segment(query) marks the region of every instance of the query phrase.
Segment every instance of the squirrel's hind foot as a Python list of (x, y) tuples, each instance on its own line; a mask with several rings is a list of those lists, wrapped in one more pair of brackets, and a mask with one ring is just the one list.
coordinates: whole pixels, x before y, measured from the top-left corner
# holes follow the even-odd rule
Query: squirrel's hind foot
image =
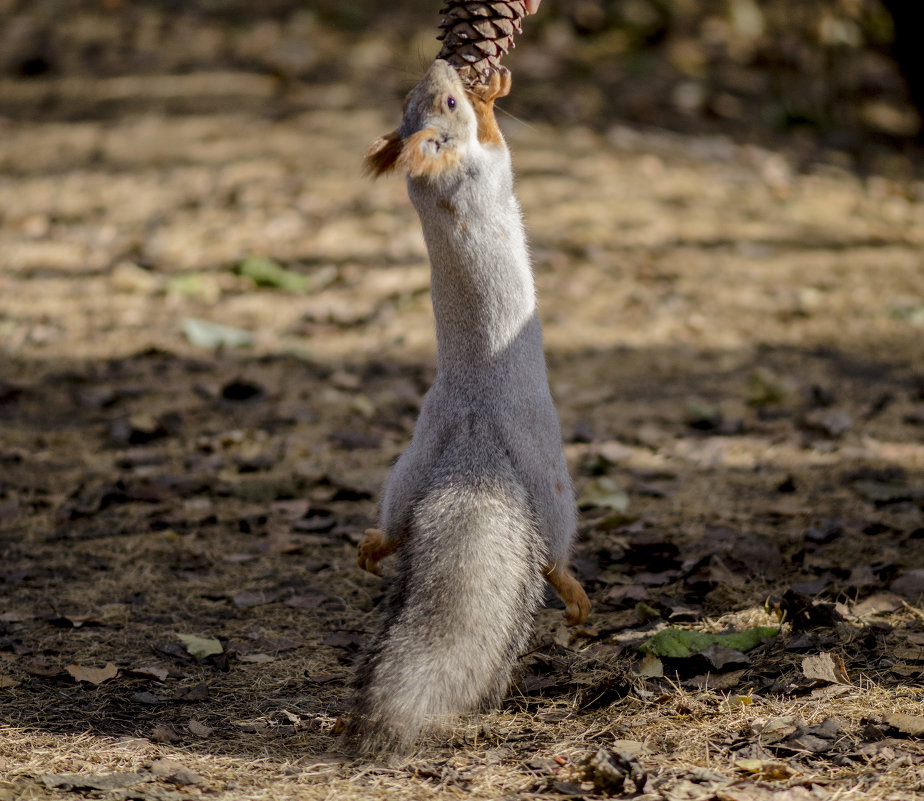
[(566, 620), (569, 626), (581, 625), (590, 613), (591, 604), (582, 586), (564, 565), (551, 565), (545, 572), (546, 580), (556, 591), (566, 606)]
[(398, 540), (385, 540), (381, 529), (370, 528), (364, 531), (365, 536), (358, 546), (357, 561), (359, 568), (378, 576), (380, 572), (378, 562), (396, 551), (399, 546)]

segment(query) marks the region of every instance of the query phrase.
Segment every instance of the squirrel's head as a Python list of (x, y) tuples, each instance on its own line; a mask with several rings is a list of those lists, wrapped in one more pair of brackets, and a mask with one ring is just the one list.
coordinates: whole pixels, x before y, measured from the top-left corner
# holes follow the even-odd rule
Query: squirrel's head
[(467, 147), (476, 141), (478, 122), (474, 108), (456, 71), (446, 60), (436, 60), (406, 98), (401, 125), (395, 130), (376, 140), (366, 152), (364, 161), (367, 174), (377, 177), (398, 168), (415, 178), (437, 177), (448, 173), (458, 166)]

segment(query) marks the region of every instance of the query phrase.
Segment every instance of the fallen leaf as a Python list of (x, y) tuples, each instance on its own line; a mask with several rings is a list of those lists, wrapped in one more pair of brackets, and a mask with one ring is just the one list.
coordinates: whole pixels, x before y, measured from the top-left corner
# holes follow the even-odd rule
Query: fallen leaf
[(924, 597), (924, 569), (915, 569), (906, 571), (897, 578), (889, 587), (893, 592), (915, 601), (920, 598)]
[(825, 753), (831, 750), (835, 745), (843, 726), (841, 722), (833, 718), (829, 718), (819, 724), (809, 725), (800, 727), (796, 732), (787, 739), (783, 746), (797, 750), (805, 750), (818, 754)]
[(80, 628), (86, 626), (101, 626), (100, 620), (92, 615), (56, 615), (46, 618), (48, 622), (53, 625), (64, 628)]
[(117, 676), (119, 671), (115, 665), (111, 662), (102, 668), (97, 668), (85, 667), (75, 663), (67, 666), (66, 670), (77, 682), (85, 682), (98, 685)]
[(303, 293), (308, 291), (313, 281), (307, 276), (285, 268), (275, 261), (266, 257), (250, 256), (238, 263), (237, 272), (241, 275), (251, 279), (255, 286), (277, 288), (296, 293)]
[(582, 491), (578, 499), (578, 506), (583, 509), (592, 508), (601, 508), (624, 512), (629, 506), (629, 494), (611, 478), (604, 476), (589, 482)]
[(307, 610), (313, 610), (329, 599), (329, 596), (321, 592), (293, 596), (285, 601), (285, 606)]
[(188, 702), (201, 702), (209, 700), (209, 693), (208, 684), (201, 682), (190, 688), (177, 688), (173, 695), (173, 700)]
[(256, 638), (253, 642), (252, 647), (260, 650), (270, 652), (278, 652), (295, 649), (303, 646), (305, 643), (304, 639), (296, 635), (275, 638), (268, 638), (262, 637)]
[(815, 411), (807, 414), (803, 422), (804, 427), (808, 429), (818, 431), (832, 438), (838, 438), (851, 429), (853, 423), (851, 417), (844, 410), (829, 409)]
[(860, 617), (893, 612), (902, 607), (902, 600), (896, 595), (889, 592), (876, 593), (863, 601), (853, 606), (851, 611), (855, 616)]
[(746, 670), (741, 669), (720, 673), (709, 673), (696, 676), (682, 682), (684, 686), (702, 690), (727, 690), (732, 689), (738, 685)]
[(191, 733), (198, 737), (205, 738), (209, 737), (213, 733), (213, 728), (206, 725), (194, 719), (191, 719), (188, 724), (188, 728)]
[(271, 511), (279, 515), (285, 519), (294, 521), (307, 515), (311, 506), (307, 499), (294, 499), (292, 500), (281, 500), (275, 501), (270, 505)]
[(150, 738), (153, 742), (164, 743), (176, 742), (181, 739), (180, 735), (170, 724), (160, 724), (155, 726), (152, 730)]
[(806, 678), (824, 681), (834, 684), (851, 684), (847, 674), (845, 664), (840, 656), (830, 651), (805, 657), (802, 662), (802, 672)]
[(758, 742), (762, 745), (769, 745), (783, 740), (795, 733), (798, 729), (797, 720), (796, 716), (783, 716), (781, 717), (773, 717), (769, 719), (759, 727), (755, 725), (755, 730), (758, 736)]
[(792, 625), (793, 631), (796, 632), (833, 627), (836, 623), (843, 622), (843, 617), (832, 603), (816, 602), (811, 598), (790, 588), (785, 593), (779, 604), (780, 611), (785, 612), (787, 619)]
[(852, 689), (852, 685), (834, 684), (829, 684), (822, 687), (818, 687), (812, 690), (810, 694), (814, 700), (826, 700), (850, 693)]
[(62, 675), (63, 671), (58, 665), (39, 657), (35, 657), (30, 663), (26, 669), (30, 675), (42, 677), (53, 677)]
[(121, 789), (145, 782), (150, 781), (150, 776), (133, 772), (119, 773), (95, 775), (79, 774), (45, 774), (40, 777), (46, 787), (70, 791), (74, 790), (79, 791), (85, 790), (108, 791)]
[(745, 772), (756, 775), (759, 778), (768, 781), (780, 781), (789, 778), (794, 772), (787, 764), (773, 760), (753, 759), (739, 759), (734, 762), (736, 767)]
[(170, 674), (168, 668), (161, 666), (151, 665), (153, 666), (144, 666), (131, 669), (127, 672), (133, 675), (157, 679), (159, 681), (165, 681)]
[(909, 646), (897, 645), (892, 650), (892, 655), (895, 659), (907, 662), (924, 662), (924, 646), (918, 645)]
[(20, 686), (21, 682), (16, 680), (11, 677), (1, 674), (0, 675), (0, 689), (7, 688), (14, 688)]
[(247, 331), (195, 318), (185, 318), (182, 322), (183, 333), (192, 345), (213, 350), (222, 346), (227, 347), (251, 347), (254, 343), (254, 335)]
[(924, 716), (899, 713), (894, 713), (886, 716), (886, 722), (903, 733), (912, 737), (920, 738), (924, 738)]
[(34, 619), (34, 614), (24, 611), (8, 611), (0, 614), (0, 622), (9, 622), (16, 623), (23, 622)]
[(629, 607), (638, 602), (649, 600), (650, 594), (646, 588), (635, 584), (615, 586), (610, 589), (606, 597), (606, 602), (615, 608)]
[(178, 637), (183, 644), (187, 652), (193, 657), (197, 659), (204, 659), (209, 656), (223, 653), (223, 648), (221, 644), (217, 639), (211, 638), (204, 638), (193, 635), (180, 634)]
[(277, 592), (251, 591), (244, 591), (234, 595), (232, 599), (233, 605), (240, 609), (247, 609), (273, 603), (279, 600), (281, 594)]
[(633, 740), (617, 739), (610, 742), (610, 746), (612, 750), (618, 753), (635, 757), (652, 753), (651, 749), (644, 742)]
[(723, 634), (710, 634), (686, 629), (668, 628), (662, 630), (647, 640), (639, 649), (645, 652), (668, 658), (687, 658), (704, 651), (714, 644), (733, 651), (746, 652), (761, 644), (765, 638), (776, 636), (780, 630), (776, 627), (756, 627), (739, 633)]
[(254, 654), (243, 655), (239, 657), (239, 661), (246, 663), (252, 663), (259, 664), (274, 661), (274, 657), (268, 654), (262, 653), (256, 653)]
[(151, 766), (151, 771), (154, 775), (162, 778), (166, 781), (174, 784), (180, 786), (199, 784), (205, 782), (204, 778), (175, 760), (163, 758), (155, 761)]
[(750, 664), (750, 659), (741, 651), (729, 648), (719, 644), (713, 643), (700, 652), (711, 664), (716, 670), (721, 670), (727, 666), (738, 666)]
[(322, 644), (329, 646), (343, 648), (350, 650), (355, 650), (362, 646), (365, 642), (366, 638), (360, 635), (350, 632), (344, 631), (336, 631), (328, 635), (322, 640)]
[(148, 705), (155, 705), (165, 703), (169, 700), (167, 697), (146, 691), (143, 691), (132, 694), (131, 700), (137, 703)]
[(790, 398), (795, 392), (795, 388), (791, 380), (779, 376), (769, 369), (762, 367), (757, 367), (748, 379), (748, 395), (747, 400), (750, 405), (759, 406), (781, 403)]
[(644, 678), (659, 678), (664, 676), (664, 670), (662, 660), (652, 653), (645, 652), (638, 666), (638, 675)]
[[(635, 795), (642, 792), (647, 781), (647, 774), (634, 755), (599, 749), (584, 762), (584, 775), (587, 780), (592, 781), (596, 790), (607, 795), (623, 794), (627, 779), (632, 782)], [(582, 790), (579, 795), (585, 795)]]

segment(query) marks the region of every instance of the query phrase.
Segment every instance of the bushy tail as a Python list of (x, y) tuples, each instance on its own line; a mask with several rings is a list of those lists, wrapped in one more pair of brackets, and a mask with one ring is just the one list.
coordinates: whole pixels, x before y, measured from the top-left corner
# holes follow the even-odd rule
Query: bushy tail
[(497, 702), (507, 688), (513, 663), (528, 643), (534, 614), (544, 593), (541, 566), (547, 562), (543, 542), (530, 515), (527, 496), (502, 454), (489, 473), (474, 470), (458, 472), (460, 462), (454, 459), (454, 475), (436, 479), (424, 497), (415, 506), (407, 540), (399, 550), (398, 573), (385, 603), (382, 627), (361, 664), (356, 677), (356, 703), (349, 735), (360, 752), (408, 751), (424, 732), (443, 726), (457, 716)]

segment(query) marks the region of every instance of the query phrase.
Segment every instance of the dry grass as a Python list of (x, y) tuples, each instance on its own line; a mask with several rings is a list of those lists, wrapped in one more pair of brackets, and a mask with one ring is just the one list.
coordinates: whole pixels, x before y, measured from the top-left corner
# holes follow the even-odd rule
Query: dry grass
[[(371, 630), (382, 583), (355, 568), (355, 541), (375, 517), (375, 498), (389, 462), (404, 448), (432, 371), (433, 338), (424, 244), (401, 182), (361, 183), (358, 158), (372, 138), (393, 126), (399, 105), (377, 92), (377, 111), (347, 78), (277, 100), (262, 79), (243, 84), (215, 72), (202, 78), (106, 82), (93, 116), (72, 122), (75, 84), (18, 82), (19, 100), (61, 91), (61, 120), (4, 119), (0, 168), (0, 311), (0, 799), (116, 799), (550, 799), (600, 795), (583, 766), (598, 749), (632, 752), (649, 775), (645, 801), (911, 801), (924, 798), (923, 742), (887, 722), (893, 712), (924, 716), (924, 615), (912, 590), (885, 611), (854, 614), (862, 602), (920, 568), (924, 447), (921, 443), (924, 189), (907, 173), (866, 178), (832, 167), (801, 173), (785, 154), (716, 140), (613, 129), (608, 135), (508, 124), (532, 241), (550, 369), (578, 489), (603, 473), (627, 493), (626, 513), (588, 511), (575, 561), (595, 605), (590, 630), (571, 636), (555, 608), (538, 614), (534, 652), (522, 660), (524, 677), (500, 710), (465, 723), (395, 764), (358, 764), (338, 753), (333, 730), (345, 707), (350, 665)], [(817, 582), (816, 596), (837, 606), (845, 622), (792, 631), (755, 649), (726, 690), (698, 690), (687, 665), (666, 664), (667, 678), (639, 678), (637, 646), (667, 621), (713, 633), (774, 623), (765, 603), (799, 582)], [(255, 289), (232, 266), (253, 253), (271, 256), (314, 281), (308, 295)], [(193, 347), (182, 334), (187, 316), (245, 328), (256, 337), (252, 351), (214, 353)], [(766, 723), (787, 717), (806, 727), (839, 720), (838, 735), (816, 753), (766, 741)], [(822, 650), (844, 658), (851, 685), (812, 684), (801, 673), (802, 658)], [(179, 634), (221, 638), (226, 658), (194, 661), (176, 650)], [(65, 669), (73, 663), (99, 668), (112, 661), (120, 675), (99, 686), (75, 682)], [(241, 379), (260, 389), (252, 401), (228, 401), (222, 390)], [(653, 622), (633, 600), (613, 598), (622, 587), (642, 587)], [(742, 767), (747, 759), (784, 764), (771, 779)], [(848, 417), (847, 431), (826, 433), (823, 415), (832, 410)], [(782, 395), (777, 400), (754, 399), (755, 380)], [(188, 92), (168, 115), (151, 105)], [(265, 593), (265, 604), (241, 603), (242, 592)], [(712, 411), (715, 422), (691, 418), (691, 409)]]

